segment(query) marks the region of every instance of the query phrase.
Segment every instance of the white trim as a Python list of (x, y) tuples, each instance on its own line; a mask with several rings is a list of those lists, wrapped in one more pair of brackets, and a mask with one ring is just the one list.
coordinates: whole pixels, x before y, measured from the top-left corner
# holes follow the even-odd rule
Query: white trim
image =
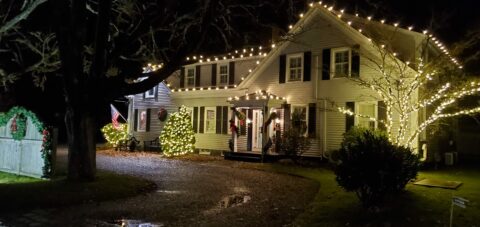
[[(229, 62), (225, 62), (227, 63), (217, 64), (217, 76), (216, 74), (217, 80), (217, 86), (228, 85), (229, 85), (229, 77), (230, 71)], [(226, 81), (225, 83), (221, 83), (221, 77), (220, 70), (222, 66), (226, 66), (227, 67), (227, 71), (225, 75), (226, 75)]]
[[(156, 91), (157, 93), (157, 86), (156, 86), (151, 89), (145, 92), (145, 98), (154, 98), (155, 96)], [(151, 91), (153, 90), (153, 94), (151, 95), (148, 93)]]
[[(195, 82), (196, 78), (196, 67), (185, 67), (185, 71), (184, 86), (185, 88), (194, 87), (195, 87), (196, 81)], [(189, 70), (192, 70), (193, 72), (193, 84), (189, 85), (188, 83), (188, 80)]]
[[(136, 127), (137, 132), (146, 132), (147, 125), (148, 121), (147, 116), (147, 109), (138, 109), (137, 124), (137, 129)], [(141, 121), (142, 112), (146, 113), (145, 114), (145, 127), (144, 129), (140, 129)]]
[[(304, 53), (298, 53), (294, 54), (288, 54), (286, 58), (286, 82), (296, 82), (303, 81), (304, 73), (305, 69), (304, 68)], [(300, 62), (301, 66), (300, 65), (301, 74), (299, 79), (291, 81), (290, 78), (290, 63), (292, 58), (300, 58)]]
[(336, 65), (335, 58), (335, 54), (339, 52), (349, 51), (348, 52), (348, 70), (347, 77), (351, 77), (352, 67), (352, 51), (350, 47), (342, 47), (338, 48), (332, 48), (331, 51), (331, 55), (330, 60), (331, 58), (330, 65), (330, 77), (333, 78), (346, 78), (344, 77), (336, 77), (335, 74), (335, 68), (336, 70), (335, 63)]
[[(204, 133), (207, 134), (215, 134), (216, 132), (216, 107), (205, 107), (204, 120)], [(207, 131), (207, 112), (213, 110), (213, 127), (213, 131)]]
[[(378, 119), (378, 102), (376, 101), (364, 101), (360, 102), (355, 102), (355, 114), (361, 114), (359, 111), (360, 108), (358, 107), (361, 105), (372, 105), (374, 106), (374, 110), (375, 116), (371, 116), (374, 117), (377, 121)], [(359, 122), (359, 116), (356, 115), (354, 119), (354, 125), (357, 126), (358, 126)], [(376, 121), (374, 121), (374, 128), (377, 129), (378, 127), (378, 122)]]

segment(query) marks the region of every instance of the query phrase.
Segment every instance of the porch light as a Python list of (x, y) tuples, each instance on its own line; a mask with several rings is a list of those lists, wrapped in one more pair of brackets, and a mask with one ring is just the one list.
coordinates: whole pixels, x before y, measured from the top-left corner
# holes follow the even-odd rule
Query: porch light
[(246, 121), (247, 125), (248, 124), (252, 123), (251, 119), (247, 118)]

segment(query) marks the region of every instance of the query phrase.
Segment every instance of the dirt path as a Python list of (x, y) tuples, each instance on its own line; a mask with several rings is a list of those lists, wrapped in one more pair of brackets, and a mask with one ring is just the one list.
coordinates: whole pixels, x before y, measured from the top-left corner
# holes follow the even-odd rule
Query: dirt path
[[(313, 198), (318, 190), (318, 185), (308, 180), (296, 177), (253, 170), (236, 168), (231, 165), (223, 165), (166, 159), (157, 155), (137, 156), (113, 156), (100, 154), (97, 158), (97, 168), (130, 175), (143, 177), (154, 181), (159, 188), (154, 192), (122, 200), (76, 206), (66, 208), (38, 211), (32, 211), (33, 215), (48, 221), (49, 226), (114, 226), (115, 220), (129, 219), (131, 223), (155, 223), (159, 226), (284, 226), (292, 222), (296, 216), (302, 212)], [(17, 217), (24, 217), (30, 214), (22, 214)]]

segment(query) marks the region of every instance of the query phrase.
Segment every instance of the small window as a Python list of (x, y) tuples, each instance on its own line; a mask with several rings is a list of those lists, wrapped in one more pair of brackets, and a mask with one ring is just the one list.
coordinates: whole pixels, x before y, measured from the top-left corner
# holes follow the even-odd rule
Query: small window
[(367, 102), (363, 102), (365, 103), (356, 103), (356, 115), (357, 113), (356, 120), (356, 126), (365, 127), (363, 128), (373, 129), (377, 128), (377, 122), (376, 124), (377, 115), (377, 107), (375, 103)]
[(351, 50), (348, 48), (339, 48), (337, 49), (333, 49), (332, 52), (332, 71), (333, 77), (339, 78), (340, 77), (349, 77), (351, 73)]
[(225, 65), (219, 65), (218, 68), (218, 80), (220, 85), (224, 85), (229, 83), (228, 78), (229, 80), (229, 69), (228, 64), (223, 64)]
[[(298, 124), (299, 126), (303, 128), (304, 132), (305, 132), (304, 135), (307, 135), (307, 121), (308, 123), (307, 107), (305, 106), (292, 106), (292, 113), (291, 115), (292, 125)], [(300, 121), (298, 122), (292, 122), (297, 119), (293, 119), (296, 118)]]
[(145, 98), (154, 98), (155, 96), (155, 89), (156, 91), (155, 87), (151, 89), (146, 92), (145, 93)]
[(300, 81), (302, 80), (303, 74), (303, 55), (301, 54), (297, 54), (295, 55), (290, 55), (288, 56), (287, 69), (287, 77), (289, 82)]
[(188, 68), (186, 69), (185, 82), (186, 83), (185, 86), (187, 87), (191, 87), (195, 86), (195, 68)]
[(206, 107), (205, 110), (205, 127), (204, 129), (205, 133), (216, 133), (216, 108), (214, 107)]
[(137, 131), (141, 132), (145, 132), (146, 131), (147, 123), (147, 110), (140, 110), (138, 111), (137, 122)]
[(189, 114), (191, 121), (193, 127), (193, 121), (194, 123), (193, 119), (194, 115), (193, 117), (193, 107), (186, 107), (187, 113)]

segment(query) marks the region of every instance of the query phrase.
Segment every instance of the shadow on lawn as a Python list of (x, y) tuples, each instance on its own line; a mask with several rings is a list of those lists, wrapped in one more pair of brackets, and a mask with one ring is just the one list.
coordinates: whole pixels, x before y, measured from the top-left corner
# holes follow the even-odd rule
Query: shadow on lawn
[(85, 203), (89, 203), (128, 197), (154, 190), (157, 186), (152, 182), (147, 180), (129, 176), (115, 174), (107, 172), (99, 172), (95, 181), (91, 182), (69, 182), (63, 177), (56, 178), (52, 180), (41, 180), (30, 182), (25, 182), (6, 184), (0, 184), (0, 199), (2, 206), (0, 206), (0, 211), (9, 211), (28, 210), (38, 208), (46, 208)]

